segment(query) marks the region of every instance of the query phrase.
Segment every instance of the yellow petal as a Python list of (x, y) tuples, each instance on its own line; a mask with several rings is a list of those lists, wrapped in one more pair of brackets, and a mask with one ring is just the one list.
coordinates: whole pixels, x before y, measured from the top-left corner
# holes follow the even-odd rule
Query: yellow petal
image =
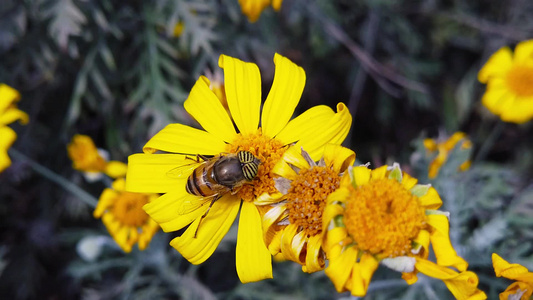
[(328, 266), (325, 270), (326, 275), (330, 278), (338, 292), (344, 292), (346, 283), (350, 277), (354, 264), (356, 264), (357, 252), (354, 247), (348, 247), (345, 251), (340, 254), (336, 259), (331, 259)]
[(302, 151), (306, 151), (300, 147), (296, 146), (291, 146), (284, 152), (283, 157), (283, 161), (292, 165), (300, 169), (309, 169), (310, 167), (309, 162), (303, 157), (302, 152)]
[(410, 190), (415, 186), (418, 181), (417, 179), (413, 177), (406, 173), (403, 173), (402, 181), (401, 183), (404, 188), (408, 190)]
[(1, 83), (0, 84), (0, 115), (2, 115), (12, 104), (13, 103), (19, 101), (20, 97), (20, 93), (18, 91), (11, 87), (5, 84)]
[[(492, 257), (493, 266), (497, 277), (503, 277), (514, 280), (518, 280), (525, 281), (533, 285), (533, 273), (529, 272), (527, 268), (519, 264), (511, 264), (502, 258), (497, 254), (493, 252)], [(529, 281), (527, 275), (529, 275)]]
[(430, 238), (435, 255), (437, 259), (437, 263), (442, 266), (452, 266), (456, 268), (460, 271), (465, 271), (469, 265), (465, 260), (458, 256), (451, 243), (449, 236), (449, 225), (447, 217), (443, 215), (432, 214), (427, 216), (428, 224), (434, 228), (434, 231), (431, 233)]
[(275, 71), (274, 80), (270, 91), (264, 104), (261, 119), (262, 125), (261, 125), (263, 134), (271, 138), (275, 137), (287, 124), (293, 114), (294, 110), (300, 99), (305, 85), (306, 77), (305, 73), (303, 69), (286, 58), (277, 53), (274, 55)]
[(287, 212), (286, 207), (286, 205), (283, 205), (279, 204), (281, 205), (276, 205), (272, 207), (263, 215), (262, 220), (262, 224), (264, 239), (267, 240), (266, 235), (267, 233), (270, 229), (270, 227), (277, 223), (282, 215)]
[(272, 6), (274, 10), (279, 11), (281, 7), (282, 3), (283, 0), (272, 0)]
[(512, 53), (508, 46), (501, 48), (490, 57), (487, 62), (478, 73), (478, 80), (482, 83), (486, 83), (492, 78), (496, 76), (503, 76), (511, 68), (513, 60), (512, 57)]
[(365, 296), (372, 277), (379, 264), (377, 260), (368, 253), (364, 253), (358, 263), (354, 264), (352, 272), (352, 282), (351, 293), (352, 295), (361, 297)]
[(186, 111), (194, 117), (206, 131), (218, 137), (227, 142), (232, 142), (236, 134), (233, 124), (228, 114), (220, 101), (209, 87), (210, 83), (207, 77), (201, 76), (196, 82), (184, 104)]
[(335, 256), (329, 251), (337, 245), (340, 245), (342, 241), (346, 239), (348, 235), (346, 228), (347, 227), (336, 227), (331, 229), (327, 230), (326, 240), (324, 242), (323, 246), (325, 250), (330, 257), (330, 258)]
[(192, 154), (215, 155), (225, 151), (226, 144), (222, 138), (208, 132), (180, 124), (169, 124), (148, 141), (143, 148), (144, 153), (153, 153), (159, 150), (167, 152), (183, 154)]
[(353, 184), (356, 188), (357, 187), (367, 184), (370, 180), (372, 174), (372, 170), (371, 170), (365, 166), (357, 166), (352, 169), (353, 179)]
[(324, 146), (329, 143), (332, 144), (341, 144), (347, 135), (351, 127), (352, 117), (347, 108), (342, 102), (337, 105), (337, 113), (334, 115), (324, 123), (314, 122), (306, 125), (306, 130), (305, 135), (302, 135), (296, 145), (304, 148), (313, 160), (317, 161), (322, 157)]
[(324, 268), (325, 264), (323, 256), (322, 247), (322, 239), (321, 235), (316, 235), (308, 238), (306, 250), (306, 255), (304, 268), (304, 272), (311, 273), (322, 270)]
[(243, 283), (259, 281), (264, 279), (273, 278), (272, 271), (271, 255), (266, 246), (263, 239), (261, 223), (261, 218), (256, 207), (251, 203), (244, 201), (241, 209), (236, 249), (236, 267), (239, 278)]
[[(335, 114), (328, 106), (323, 105), (319, 105), (311, 108), (290, 121), (281, 132), (276, 135), (276, 139), (280, 140), (284, 145), (288, 145), (301, 139), (302, 136), (307, 136), (316, 134), (317, 129), (316, 128), (320, 126), (324, 126)], [(313, 132), (309, 134), (309, 130), (313, 130)]]
[(371, 171), (371, 180), (383, 179), (385, 176), (386, 175), (388, 166), (386, 165), (385, 165)]
[(18, 109), (14, 108), (9, 108), (2, 114), (0, 114), (0, 126), (9, 124), (18, 120), (22, 125), (27, 124), (29, 120), (29, 116), (24, 112)]
[(125, 163), (118, 161), (109, 161), (106, 165), (105, 173), (112, 178), (117, 178), (126, 176), (127, 170), (127, 166)]
[(271, 172), (274, 174), (287, 179), (289, 180), (293, 180), (297, 178), (298, 174), (286, 161), (282, 160), (280, 160), (274, 166)]
[[(233, 223), (239, 210), (240, 201), (235, 201), (235, 197), (228, 195), (216, 201), (205, 218), (197, 218), (189, 228), (184, 232), (182, 236), (174, 238), (169, 244), (184, 256), (183, 257), (193, 264), (200, 264), (210, 257), (217, 247), (222, 239), (226, 234)], [(194, 237), (196, 229), (198, 227), (197, 236)]]
[(242, 13), (247, 16), (249, 21), (253, 23), (254, 22), (256, 22), (259, 17), (261, 13), (270, 2), (270, 0), (239, 0), (239, 5), (240, 3)]
[(259, 124), (259, 120), (261, 99), (261, 82), (260, 73), (257, 65), (250, 63), (246, 63), (242, 61), (222, 54), (219, 59), (219, 66), (224, 69), (224, 74), (225, 90), (229, 108), (234, 121), (241, 133), (246, 134), (250, 134), (256, 132)]
[(523, 41), (517, 44), (517, 45), (514, 50), (514, 62), (517, 64), (525, 65), (533, 63), (533, 40), (526, 40), (528, 41)]
[(425, 195), (422, 196), (418, 198), (422, 206), (427, 209), (437, 209), (442, 205), (442, 201), (435, 188), (431, 187), (430, 187)]
[(2, 172), (11, 165), (11, 160), (8, 155), (7, 151), (11, 146), (13, 144), (17, 137), (15, 131), (8, 127), (0, 127), (0, 173)]
[(533, 118), (533, 105), (530, 103), (533, 103), (533, 97), (517, 97), (511, 96), (512, 101), (508, 101), (503, 108), (501, 106), (501, 117), (502, 121), (515, 123), (520, 124), (526, 123)]
[(327, 167), (333, 167), (333, 170), (338, 173), (344, 172), (349, 166), (352, 166), (355, 161), (356, 156), (355, 152), (347, 148), (334, 144), (327, 144), (324, 148), (324, 152), (323, 156)]
[(426, 260), (421, 259), (417, 259), (415, 266), (417, 270), (426, 275), (438, 279), (443, 280), (446, 285), (455, 298), (459, 300), (467, 299), (471, 300), (478, 299), (486, 299), (486, 295), (481, 291), (477, 289), (478, 283), (478, 278), (475, 273), (468, 271), (459, 273), (455, 271)]
[(508, 287), (504, 292), (500, 293), (499, 298), (501, 300), (530, 300), (533, 293), (533, 285), (522, 282), (515, 282), (508, 286)]
[[(168, 232), (180, 230), (202, 216), (206, 211), (210, 204), (209, 200), (204, 200), (200, 197), (195, 196), (182, 192), (171, 192), (165, 194), (153, 201), (144, 205), (143, 208), (150, 217), (160, 225), (164, 232)], [(187, 206), (189, 204), (193, 204), (189, 210)], [(197, 202), (199, 205), (194, 206)], [(210, 214), (213, 207), (212, 208), (208, 214)]]
[(181, 178), (177, 178), (173, 175), (170, 175), (172, 170), (176, 170), (177, 167), (193, 162), (189, 159), (185, 159), (185, 156), (174, 154), (133, 154), (128, 157), (128, 165), (126, 177), (126, 190), (133, 192), (158, 193), (164, 193), (175, 190), (181, 190), (185, 191), (185, 185), (188, 176)]
[(281, 238), (281, 251), (286, 258), (295, 262), (299, 262), (299, 258), (296, 252), (299, 253), (303, 247), (305, 242), (303, 239), (302, 235), (298, 235), (298, 227), (294, 224), (289, 224), (283, 231)]
[(118, 192), (108, 188), (106, 188), (102, 193), (99, 198), (99, 200), (95, 209), (93, 213), (93, 217), (96, 218), (100, 218), (109, 207), (113, 205), (116, 200), (118, 196)]

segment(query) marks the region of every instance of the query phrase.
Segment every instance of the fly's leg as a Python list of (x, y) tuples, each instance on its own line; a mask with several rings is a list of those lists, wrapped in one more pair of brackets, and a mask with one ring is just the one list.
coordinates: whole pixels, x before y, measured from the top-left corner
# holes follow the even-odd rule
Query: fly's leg
[(194, 237), (195, 239), (197, 236), (198, 230), (200, 226), (202, 221), (207, 215), (211, 208), (215, 202), (217, 200), (222, 196), (217, 196), (215, 197), (214, 197), (205, 213), (201, 216), (200, 220), (195, 232)]

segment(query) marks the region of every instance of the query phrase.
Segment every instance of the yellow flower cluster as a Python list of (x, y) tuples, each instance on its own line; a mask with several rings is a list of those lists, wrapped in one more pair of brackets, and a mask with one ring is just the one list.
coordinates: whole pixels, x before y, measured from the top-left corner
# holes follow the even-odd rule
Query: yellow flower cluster
[[(224, 88), (214, 90), (207, 77), (199, 77), (183, 107), (204, 127), (204, 131), (180, 124), (170, 124), (154, 136), (143, 148), (144, 153), (131, 155), (129, 159), (126, 186), (127, 191), (164, 194), (142, 207), (166, 232), (186, 229), (169, 243), (193, 264), (200, 264), (210, 257), (240, 212), (236, 250), (236, 269), (241, 282), (252, 282), (272, 277), (272, 257), (294, 261), (302, 265), (302, 271), (310, 273), (325, 269), (338, 291), (350, 290), (353, 295), (364, 296), (374, 272), (379, 264), (401, 273), (407, 284), (417, 282), (417, 272), (442, 280), (454, 296), (460, 299), (486, 299), (485, 294), (477, 288), (477, 275), (467, 269), (468, 263), (457, 255), (449, 239), (448, 213), (436, 210), (443, 204), (437, 192), (432, 186), (418, 184), (416, 179), (401, 171), (399, 165), (385, 166), (372, 170), (365, 166), (353, 166), (356, 154), (351, 150), (340, 146), (350, 129), (352, 118), (344, 104), (338, 103), (336, 112), (325, 106), (317, 106), (290, 120), (305, 86), (305, 71), (284, 57), (276, 53), (274, 60), (276, 68), (272, 87), (261, 107), (261, 81), (258, 66), (222, 54), (218, 63), (224, 70)], [(430, 243), (436, 256), (436, 262), (429, 261)]]
[(7, 152), (18, 136), (14, 130), (7, 126), (8, 125), (18, 120), (22, 124), (27, 124), (29, 120), (28, 115), (24, 112), (18, 109), (17, 110), (16, 102), (20, 100), (20, 96), (19, 92), (6, 84), (0, 83), (0, 172), (2, 172), (11, 165), (11, 160), (9, 157)]
[(112, 187), (104, 189), (99, 199), (93, 215), (97, 219), (101, 219), (112, 237), (124, 252), (131, 252), (133, 245), (138, 244), (139, 250), (144, 250), (150, 242), (153, 236), (159, 230), (159, 225), (151, 219), (142, 207), (160, 196), (154, 193), (136, 193), (125, 191), (125, 177), (127, 168), (126, 164), (119, 161), (109, 161), (106, 159), (107, 153), (101, 149), (97, 149), (93, 141), (89, 136), (83, 135), (75, 135), (70, 143), (67, 147), (68, 153), (73, 163), (73, 168), (83, 172), (89, 180), (94, 180), (100, 178), (103, 172), (111, 178), (118, 178), (112, 183)]

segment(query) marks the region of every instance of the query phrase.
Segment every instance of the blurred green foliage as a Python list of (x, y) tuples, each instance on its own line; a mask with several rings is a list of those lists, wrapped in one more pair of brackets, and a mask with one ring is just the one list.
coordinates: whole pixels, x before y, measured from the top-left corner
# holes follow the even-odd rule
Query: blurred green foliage
[[(451, 212), (450, 231), (453, 245), (480, 277), (480, 286), (493, 300), (509, 283), (495, 278), (489, 255), (495, 251), (510, 262), (521, 263), (533, 271), (533, 146), (531, 125), (500, 124), (500, 135), (484, 148), (500, 121), (485, 111), (479, 100), (484, 88), (477, 82), (477, 71), (495, 49), (533, 37), (533, 2), (527, 0), (503, 1), (386, 0), (328, 1), (285, 0), (279, 13), (267, 8), (256, 23), (249, 23), (241, 13), (237, 0), (153, 0), (149, 1), (29, 0), (3, 0), (0, 6), (0, 81), (20, 90), (22, 97), (19, 107), (31, 116), (28, 126), (13, 125), (19, 136), (13, 148), (97, 198), (106, 183), (88, 183), (72, 169), (65, 148), (73, 133), (89, 134), (99, 147), (109, 150), (113, 159), (125, 161), (129, 154), (140, 152), (143, 144), (156, 132), (169, 123), (195, 124), (181, 106), (195, 80), (202, 74), (215, 71), (221, 52), (260, 65), (265, 97), (273, 79), (272, 56), (277, 51), (305, 68), (307, 81), (298, 112), (320, 103), (332, 106), (341, 101), (347, 103), (354, 118), (352, 130), (345, 144), (356, 152), (359, 161), (377, 166), (396, 161), (423, 183), (432, 182), (445, 202), (443, 209)], [(325, 273), (305, 274), (296, 263), (275, 263), (273, 280), (242, 285), (235, 274), (234, 253), (236, 234), (232, 229), (212, 258), (200, 266), (192, 266), (167, 244), (172, 234), (158, 233), (147, 250), (126, 255), (110, 240), (101, 222), (91, 218), (92, 208), (78, 199), (79, 194), (50, 182), (53, 178), (33, 173), (31, 163), (15, 158), (12, 167), (0, 175), (0, 294), (11, 299), (51, 298), (116, 299), (149, 299), (166, 298), (197, 299), (349, 299), (349, 293), (337, 294)], [(448, 299), (452, 297), (442, 282), (423, 277), (411, 287), (380, 266), (365, 299)], [(450, 134), (459, 129), (467, 133), (474, 143), (473, 152), (454, 151), (436, 179), (426, 179), (430, 159), (422, 145), (422, 137), (436, 137), (439, 132)], [(84, 238), (102, 236), (99, 255), (93, 260), (83, 259), (75, 249)], [(455, 172), (466, 156), (475, 159), (470, 171)], [(185, 25), (180, 37), (172, 34), (179, 21)]]

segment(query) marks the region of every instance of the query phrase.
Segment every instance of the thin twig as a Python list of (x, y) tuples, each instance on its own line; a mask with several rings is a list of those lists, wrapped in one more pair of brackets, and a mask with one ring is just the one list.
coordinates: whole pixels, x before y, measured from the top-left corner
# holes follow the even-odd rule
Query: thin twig
[(45, 167), (26, 156), (17, 150), (12, 147), (9, 151), (10, 156), (14, 158), (19, 161), (23, 162), (27, 164), (35, 171), (41, 175), (45, 178), (57, 184), (66, 190), (73, 194), (79, 199), (94, 209), (99, 201), (96, 198), (68, 180)]
[(378, 77), (383, 77), (405, 88), (427, 94), (428, 92), (428, 88), (419, 82), (413, 81), (399, 74), (395, 71), (385, 66), (377, 61), (358, 45), (337, 25), (328, 19), (321, 17), (316, 8), (312, 3), (304, 6), (322, 23), (325, 30), (327, 32), (338, 41), (344, 45), (361, 63), (363, 67), (376, 81), (383, 88), (392, 95), (398, 96), (398, 92), (394, 92), (394, 87), (384, 84), (386, 82), (378, 79), (382, 79)]
[(498, 35), (511, 40), (517, 41), (521, 41), (530, 38), (533, 32), (529, 31), (530, 32), (525, 31), (521, 28), (506, 26), (493, 23), (486, 20), (480, 19), (464, 14), (459, 14), (445, 13), (442, 15), (464, 25), (468, 26), (486, 33), (491, 34)]

